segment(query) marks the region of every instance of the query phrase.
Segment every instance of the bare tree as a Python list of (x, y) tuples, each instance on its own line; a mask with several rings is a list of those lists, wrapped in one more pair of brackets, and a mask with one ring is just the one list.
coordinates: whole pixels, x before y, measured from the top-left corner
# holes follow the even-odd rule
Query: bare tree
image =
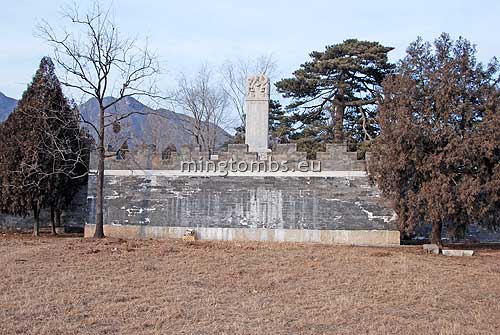
[(239, 125), (244, 125), (245, 121), (245, 102), (246, 80), (249, 76), (257, 74), (265, 74), (272, 80), (276, 70), (276, 64), (272, 56), (273, 55), (263, 55), (253, 60), (251, 59), (244, 59), (240, 58), (235, 60), (227, 60), (222, 66), (221, 72), (223, 78), (224, 88), (229, 98), (230, 103), (238, 115), (239, 119), (238, 121)]
[[(106, 157), (105, 142), (105, 129), (113, 126), (135, 113), (142, 114), (138, 112), (129, 112), (122, 114), (111, 113), (111, 107), (120, 101), (128, 97), (136, 96), (160, 97), (156, 82), (156, 78), (160, 71), (158, 59), (155, 54), (151, 53), (147, 45), (141, 47), (136, 39), (122, 37), (119, 33), (116, 25), (110, 13), (111, 8), (103, 9), (99, 2), (95, 2), (90, 10), (84, 13), (76, 6), (64, 12), (63, 19), (69, 24), (61, 32), (57, 32), (49, 23), (45, 22), (38, 29), (39, 35), (54, 47), (54, 59), (64, 72), (61, 81), (63, 85), (96, 99), (99, 105), (99, 116), (97, 122), (93, 122), (83, 119), (82, 121), (97, 133), (97, 158), (96, 225), (94, 238), (104, 238), (103, 219), (104, 162)], [(108, 96), (115, 97), (110, 101), (104, 98)]]
[(182, 109), (185, 113), (192, 117), (192, 120), (186, 129), (195, 139), (196, 143), (209, 152), (214, 152), (221, 127), (224, 127), (228, 120), (228, 95), (222, 87), (215, 79), (212, 71), (207, 65), (203, 65), (199, 70), (194, 79), (190, 81), (183, 73), (178, 82), (179, 88), (174, 99), (177, 106)]

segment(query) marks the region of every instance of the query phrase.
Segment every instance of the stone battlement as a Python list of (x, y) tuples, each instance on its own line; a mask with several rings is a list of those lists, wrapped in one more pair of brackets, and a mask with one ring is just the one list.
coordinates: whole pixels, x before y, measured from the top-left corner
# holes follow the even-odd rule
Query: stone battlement
[[(322, 171), (366, 171), (366, 160), (357, 160), (357, 152), (348, 152), (345, 144), (326, 144), (326, 152), (317, 152), (315, 160), (307, 160), (306, 152), (298, 151), (296, 142), (288, 144), (277, 144), (272, 150), (265, 154), (248, 151), (248, 144), (229, 144), (227, 150), (211, 154), (195, 146), (183, 145), (179, 151), (160, 152), (152, 145), (140, 147), (131, 151), (106, 152), (106, 169), (113, 170), (181, 170), (181, 162), (198, 161), (218, 163), (222, 161), (250, 162), (260, 162), (266, 166), (269, 165), (269, 160), (280, 162), (286, 161), (289, 169), (297, 169), (298, 163), (307, 161), (314, 166), (320, 166)], [(91, 169), (95, 169), (96, 165), (95, 152), (91, 158)]]

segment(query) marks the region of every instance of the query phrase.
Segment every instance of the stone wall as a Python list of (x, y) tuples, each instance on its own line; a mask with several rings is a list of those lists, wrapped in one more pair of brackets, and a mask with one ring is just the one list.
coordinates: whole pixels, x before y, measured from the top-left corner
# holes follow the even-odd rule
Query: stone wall
[[(70, 206), (61, 213), (61, 227), (63, 227), (66, 232), (81, 232), (88, 217), (87, 203), (88, 199), (87, 194), (87, 187), (85, 186), (76, 194)], [(19, 232), (32, 232), (33, 230), (34, 220), (32, 215), (24, 217), (20, 216), (15, 216), (4, 214), (0, 214), (0, 231)], [(40, 217), (41, 230), (47, 230), (50, 226), (50, 211), (42, 209)]]
[[(229, 145), (228, 150), (214, 155), (191, 148), (186, 147), (165, 157), (155, 151), (153, 147), (145, 147), (135, 152), (127, 152), (118, 159), (112, 158), (106, 162), (104, 220), (107, 230), (115, 235), (146, 238), (155, 237), (175, 237), (188, 228), (196, 229), (198, 238), (280, 240), (307, 241), (338, 243), (390, 245), (399, 244), (399, 233), (394, 225), (396, 217), (381, 197), (378, 190), (370, 183), (365, 170), (365, 161), (356, 159), (356, 153), (347, 152), (344, 145), (328, 145), (326, 152), (319, 153), (316, 162), (321, 162), (321, 172), (294, 173), (232, 173), (227, 176), (213, 175), (201, 173), (188, 175), (180, 171), (181, 161), (197, 160), (218, 162), (230, 160), (251, 162), (258, 159), (257, 153), (249, 152), (246, 145)], [(295, 170), (299, 162), (306, 160), (306, 153), (297, 151), (295, 144), (277, 145), (265, 158), (265, 165), (271, 160), (288, 162), (291, 170)], [(89, 178), (89, 216), (86, 234), (90, 235), (93, 229), (95, 209), (95, 175)]]
[[(105, 223), (117, 225), (143, 225), (197, 227), (292, 229), (341, 229), (362, 230), (395, 228), (392, 224), (393, 212), (387, 207), (376, 189), (369, 184), (367, 177), (280, 177), (266, 176), (262, 177), (220, 176), (203, 177), (189, 176), (163, 176), (153, 173), (143, 176), (127, 175), (109, 175), (105, 177)], [(91, 188), (89, 194), (95, 194), (95, 188)]]

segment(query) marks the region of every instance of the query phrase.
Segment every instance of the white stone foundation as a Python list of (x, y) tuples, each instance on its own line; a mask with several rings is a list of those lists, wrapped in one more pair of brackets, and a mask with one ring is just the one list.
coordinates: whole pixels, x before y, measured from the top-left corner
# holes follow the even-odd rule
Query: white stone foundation
[[(318, 230), (296, 229), (276, 229), (254, 228), (234, 228), (178, 227), (156, 226), (118, 225), (104, 225), (105, 236), (120, 238), (153, 239), (160, 239), (181, 238), (188, 229), (194, 230), (198, 240), (241, 241), (297, 242), (306, 243), (341, 244), (346, 245), (369, 246), (400, 246), (400, 235), (399, 231), (387, 230)], [(85, 227), (85, 237), (92, 237), (96, 226), (87, 224)]]

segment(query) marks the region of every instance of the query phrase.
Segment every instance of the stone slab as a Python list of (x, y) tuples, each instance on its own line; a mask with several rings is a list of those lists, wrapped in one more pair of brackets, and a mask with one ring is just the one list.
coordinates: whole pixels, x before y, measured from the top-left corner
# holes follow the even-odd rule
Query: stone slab
[(442, 250), (442, 254), (446, 256), (461, 257), (468, 257), (473, 256), (474, 252), (473, 250)]
[(258, 75), (247, 78), (247, 83), (245, 103), (246, 120), (245, 133), (245, 142), (248, 146), (249, 151), (253, 152), (264, 153), (268, 151), (268, 131), (269, 125), (268, 121), (269, 113), (269, 96), (270, 86), (269, 78), (264, 75)]

